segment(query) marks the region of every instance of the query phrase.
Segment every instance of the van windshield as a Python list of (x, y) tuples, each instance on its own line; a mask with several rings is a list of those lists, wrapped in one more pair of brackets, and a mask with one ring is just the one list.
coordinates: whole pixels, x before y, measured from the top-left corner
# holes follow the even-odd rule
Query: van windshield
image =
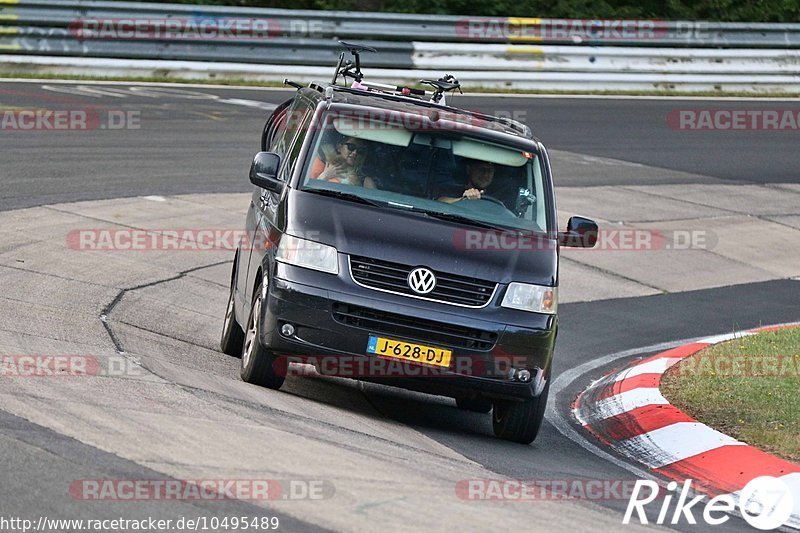
[(311, 162), (302, 181), (303, 190), (322, 192), (389, 208), (423, 212), (477, 225), (539, 231), (547, 231), (547, 208), (540, 154), (486, 141), (456, 132), (435, 130), (421, 131), (408, 129), (399, 124), (335, 116), (328, 118), (312, 149)]

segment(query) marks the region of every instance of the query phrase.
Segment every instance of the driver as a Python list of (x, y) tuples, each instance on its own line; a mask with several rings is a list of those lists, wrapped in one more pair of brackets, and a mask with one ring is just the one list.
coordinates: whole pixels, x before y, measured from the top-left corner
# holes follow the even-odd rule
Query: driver
[(484, 195), (498, 199), (508, 207), (506, 195), (491, 190), (495, 173), (495, 165), (490, 162), (472, 159), (468, 159), (466, 163), (466, 183), (462, 185), (456, 185), (443, 188), (436, 199), (441, 202), (452, 203), (458, 202), (464, 200), (474, 200), (481, 199)]

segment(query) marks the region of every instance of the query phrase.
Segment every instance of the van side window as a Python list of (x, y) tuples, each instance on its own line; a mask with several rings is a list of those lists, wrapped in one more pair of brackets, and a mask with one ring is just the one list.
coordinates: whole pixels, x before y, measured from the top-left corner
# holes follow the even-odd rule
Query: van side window
[[(305, 140), (311, 118), (313, 115), (314, 108), (306, 105), (303, 109), (299, 109), (295, 112), (292, 127), (288, 127), (286, 131), (295, 135), (292, 141), (286, 148), (285, 156), (282, 162), (282, 167), (277, 177), (283, 181), (287, 181), (292, 173)], [(291, 139), (293, 135), (286, 135), (287, 139)]]
[(289, 114), (289, 110), (284, 110), (282, 114), (277, 118), (271, 131), (268, 140), (268, 151), (283, 155), (282, 150), (285, 146), (285, 138), (287, 130), (287, 122)]
[(273, 111), (268, 120), (262, 133), (261, 146), (261, 151), (268, 151), (274, 143), (277, 134), (280, 130), (281, 124), (285, 121), (287, 110), (293, 102), (293, 100), (289, 100), (282, 103)]
[(296, 98), (294, 102), (290, 105), (276, 123), (276, 127), (275, 134), (269, 147), (269, 151), (276, 153), (283, 159), (288, 149), (298, 130), (302, 129), (300, 126), (308, 111), (309, 105), (301, 98)]

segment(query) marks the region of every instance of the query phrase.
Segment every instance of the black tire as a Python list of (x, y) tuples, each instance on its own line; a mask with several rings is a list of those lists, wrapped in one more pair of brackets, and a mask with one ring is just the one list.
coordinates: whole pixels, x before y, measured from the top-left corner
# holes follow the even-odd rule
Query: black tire
[(232, 281), (223, 329), (220, 342), (220, 348), (222, 352), (228, 355), (236, 357), (241, 357), (243, 344), (245, 336), (241, 327), (238, 323), (235, 316), (234, 301), (234, 290)]
[(460, 409), (473, 412), (485, 414), (490, 412), (493, 406), (492, 401), (478, 398), (456, 398), (456, 404)]
[(242, 348), (242, 357), (240, 374), (243, 381), (253, 384), (276, 390), (281, 387), (286, 375), (276, 371), (276, 356), (262, 345), (260, 340), (262, 295), (263, 283), (259, 283), (255, 292), (245, 334), (245, 338)]
[(499, 400), (495, 401), (492, 418), (493, 422), (493, 430), (496, 437), (523, 444), (530, 444), (536, 439), (543, 419), (549, 391), (549, 379), (544, 390), (538, 397), (525, 400), (521, 402), (516, 402)]

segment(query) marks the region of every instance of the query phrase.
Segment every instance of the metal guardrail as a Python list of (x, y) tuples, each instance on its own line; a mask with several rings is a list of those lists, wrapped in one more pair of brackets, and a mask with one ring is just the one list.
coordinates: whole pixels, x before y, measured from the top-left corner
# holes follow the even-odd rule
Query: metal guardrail
[(800, 24), (741, 23), (641, 20), (582, 20), (497, 17), (442, 16), (359, 12), (335, 12), (176, 4), (164, 4), (83, 0), (1, 0), (0, 5), (0, 22), (14, 21), (15, 26), (40, 26), (65, 28), (79, 19), (111, 20), (128, 18), (147, 19), (182, 18), (203, 19), (246, 18), (271, 20), (287, 31), (307, 31), (320, 38), (365, 39), (408, 41), (565, 44), (574, 44), (578, 36), (584, 45), (627, 45), (661, 47), (800, 48)]
[[(653, 72), (643, 73), (609, 72), (481, 71), (477, 70), (461, 71), (448, 70), (457, 74), (466, 91), (476, 87), (526, 89), (542, 91), (584, 92), (590, 90), (645, 91), (659, 90), (696, 91), (722, 90), (760, 92), (797, 92), (800, 87), (800, 76), (776, 74), (754, 76), (750, 74), (694, 74)], [(318, 66), (179, 61), (93, 58), (26, 55), (8, 55), (0, 58), (0, 70), (33, 74), (42, 73), (69, 76), (78, 74), (114, 77), (164, 77), (187, 79), (239, 79), (251, 81), (282, 80), (285, 76), (300, 82), (329, 80), (332, 72), (330, 65)], [(369, 68), (368, 73), (371, 80), (408, 85), (422, 79), (440, 77), (443, 71), (417, 68), (413, 70)]]
[(0, 63), (25, 64), (18, 59), (8, 60), (9, 54), (38, 56), (29, 62), (46, 65), (45, 56), (52, 58), (51, 63), (65, 64), (66, 58), (96, 58), (123, 60), (141, 70), (158, 61), (161, 69), (220, 73), (228, 70), (274, 80), (278, 77), (270, 66), (283, 66), (287, 75), (293, 68), (306, 74), (334, 64), (340, 51), (339, 39), (357, 41), (377, 48), (381, 54), (361, 56), (365, 66), (389, 80), (418, 78), (417, 74), (451, 72), (480, 85), (574, 90), (578, 88), (683, 88), (701, 89), (750, 87), (756, 89), (800, 91), (800, 24), (761, 24), (606, 20), (596, 21), (549, 19), (440, 16), (351, 12), (335, 12), (80, 0), (0, 0)]
[[(282, 37), (240, 40), (225, 42), (208, 39), (181, 41), (142, 39), (80, 39), (65, 28), (45, 28), (29, 27), (4, 29), (0, 26), (0, 52), (22, 54), (27, 53), (61, 56), (198, 61), (221, 61), (243, 63), (262, 63), (316, 65), (335, 65), (342, 48), (335, 40)], [(412, 58), (413, 46), (409, 43), (370, 41), (360, 41), (362, 43), (380, 48), (381, 53), (377, 55), (368, 63), (372, 66), (394, 68), (413, 68)]]

